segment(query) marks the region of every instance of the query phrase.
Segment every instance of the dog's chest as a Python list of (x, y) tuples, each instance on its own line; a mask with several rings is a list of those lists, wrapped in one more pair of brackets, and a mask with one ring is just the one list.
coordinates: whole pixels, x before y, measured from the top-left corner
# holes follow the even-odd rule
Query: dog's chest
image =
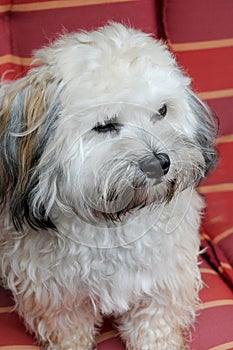
[[(173, 279), (173, 275), (177, 273), (177, 269), (182, 271), (182, 267), (185, 263), (184, 252), (186, 257), (192, 256), (198, 245), (197, 232), (199, 223), (197, 210), (190, 208), (183, 220), (180, 220), (171, 233), (167, 232), (167, 224), (171, 215), (168, 207), (158, 219), (152, 215), (140, 216), (127, 227), (123, 226), (117, 230), (103, 230), (85, 225), (76, 228), (73, 224), (73, 231), (68, 233), (75, 238), (67, 240), (64, 262), (67, 267), (67, 275), (73, 276), (73, 287), (77, 292), (89, 297), (103, 313), (122, 312), (129, 308), (130, 304), (142, 299), (143, 295), (153, 293), (162, 287), (165, 279), (170, 283)], [(187, 201), (181, 201), (180, 206), (184, 213), (183, 207)]]
[[(147, 254), (141, 249), (132, 248), (114, 248), (108, 251), (100, 249), (89, 251), (90, 268), (82, 264), (82, 272), (80, 274), (80, 281), (86, 288), (86, 292), (101, 310), (102, 312), (107, 314), (112, 312), (119, 313), (125, 311), (130, 307), (131, 303), (135, 303), (144, 293), (150, 293), (153, 286), (153, 266), (155, 263), (151, 260), (154, 260), (153, 254), (155, 253), (153, 248), (147, 250)], [(88, 269), (88, 274), (85, 276), (86, 269)]]

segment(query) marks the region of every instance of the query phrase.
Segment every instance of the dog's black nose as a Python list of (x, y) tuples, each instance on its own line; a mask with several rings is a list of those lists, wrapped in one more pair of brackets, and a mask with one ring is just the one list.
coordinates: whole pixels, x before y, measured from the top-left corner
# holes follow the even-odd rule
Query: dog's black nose
[(158, 159), (163, 170), (163, 174), (166, 175), (168, 173), (170, 166), (170, 160), (169, 156), (165, 153), (158, 153), (160, 154), (155, 155)]
[(147, 177), (152, 178), (159, 178), (168, 173), (170, 166), (170, 159), (168, 155), (164, 153), (160, 153), (156, 154), (157, 153), (152, 153), (151, 155), (146, 157), (139, 161), (139, 166), (141, 170), (145, 173), (146, 173)]

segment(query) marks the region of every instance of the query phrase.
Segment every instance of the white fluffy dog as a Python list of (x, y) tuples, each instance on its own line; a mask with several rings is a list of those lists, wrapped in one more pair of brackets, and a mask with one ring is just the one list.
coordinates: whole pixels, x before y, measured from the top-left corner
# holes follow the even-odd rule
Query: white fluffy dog
[(30, 331), (35, 334), (39, 342), (45, 349), (68, 350), (91, 350), (95, 344), (95, 337), (104, 315), (114, 315), (116, 324), (128, 350), (174, 350), (185, 348), (183, 338), (194, 319), (201, 281), (197, 261), (199, 246), (198, 232), (203, 202), (193, 187), (215, 162), (215, 152), (211, 146), (216, 132), (213, 119), (208, 109), (191, 91), (189, 78), (185, 76), (164, 44), (141, 32), (116, 23), (112, 23), (95, 31), (65, 35), (48, 47), (38, 51), (35, 58), (37, 65), (27, 76), (12, 83), (2, 83), (0, 95), (0, 196), (1, 201), (0, 272), (6, 285), (13, 293), (18, 311)]

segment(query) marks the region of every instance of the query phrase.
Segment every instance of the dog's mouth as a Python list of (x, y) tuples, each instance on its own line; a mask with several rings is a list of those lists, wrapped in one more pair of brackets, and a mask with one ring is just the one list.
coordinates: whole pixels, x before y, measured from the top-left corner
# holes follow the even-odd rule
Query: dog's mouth
[[(144, 176), (132, 184), (120, 189), (115, 187), (111, 187), (108, 192), (103, 195), (99, 194), (98, 196), (89, 196), (88, 201), (89, 212), (94, 221), (114, 222), (113, 223), (121, 222), (136, 210), (138, 211), (143, 208), (150, 205), (155, 207), (161, 205), (161, 203), (169, 203), (175, 195), (178, 183), (176, 179), (164, 182), (157, 180), (149, 181)], [(90, 221), (90, 216), (87, 220)]]
[(136, 210), (140, 211), (139, 210), (145, 207), (150, 205), (159, 206), (163, 202), (169, 203), (174, 196), (176, 189), (176, 181), (169, 181), (167, 185), (167, 191), (165, 197), (158, 192), (152, 190), (151, 193), (142, 193), (144, 192), (136, 189), (132, 199), (129, 203), (120, 210), (112, 211), (102, 211), (94, 210), (93, 213), (94, 216), (99, 219), (103, 219), (106, 221), (117, 222), (121, 222), (127, 215), (132, 213)]

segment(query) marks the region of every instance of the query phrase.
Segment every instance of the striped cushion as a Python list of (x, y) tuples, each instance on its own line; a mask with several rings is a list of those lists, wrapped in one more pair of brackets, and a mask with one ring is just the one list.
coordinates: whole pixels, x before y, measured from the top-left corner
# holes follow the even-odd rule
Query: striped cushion
[(198, 311), (198, 315), (192, 335), (192, 340), (190, 350), (220, 350), (233, 349), (233, 334), (232, 330), (233, 320), (233, 297), (231, 288), (227, 286), (223, 279), (217, 274), (205, 260), (201, 260), (200, 268), (202, 275), (202, 279), (205, 285), (200, 294), (200, 298), (202, 303)]
[[(232, 259), (232, 240), (233, 224), (231, 214), (233, 199), (233, 172), (230, 165), (233, 146), (233, 125), (231, 118), (233, 97), (232, 34), (233, 0), (213, 0), (209, 1), (195, 0), (165, 0), (161, 1), (147, 0), (39, 0), (13, 0), (0, 0), (0, 77), (4, 74), (6, 79), (15, 79), (26, 72), (31, 61), (31, 52), (47, 43), (65, 28), (69, 31), (84, 29), (91, 29), (110, 20), (119, 20), (148, 32), (153, 32), (157, 37), (162, 36), (168, 40), (180, 63), (193, 78), (193, 86), (201, 97), (205, 99), (221, 118), (221, 136), (218, 140), (220, 159), (218, 169), (198, 188), (207, 200), (207, 211), (202, 230), (202, 247), (206, 248), (201, 267), (205, 287), (201, 293), (203, 304), (192, 337), (191, 350), (214, 350), (233, 349), (233, 339), (231, 326), (233, 322), (233, 298), (229, 286), (233, 280)], [(10, 295), (0, 288), (0, 350), (34, 350), (39, 349), (30, 335), (26, 333), (16, 314), (12, 312), (12, 301)], [(98, 340), (100, 350), (124, 350), (123, 346), (112, 326), (111, 320), (106, 320)], [(164, 28), (162, 25), (162, 9)]]
[[(212, 257), (215, 268), (227, 275), (233, 276), (230, 270), (233, 265), (233, 221), (232, 217), (233, 197), (233, 171), (232, 167), (233, 135), (232, 109), (233, 103), (233, 33), (232, 29), (233, 5), (232, 0), (214, 0), (210, 1), (194, 0), (189, 1), (183, 0), (164, 0), (163, 22), (165, 35), (179, 62), (187, 73), (193, 77), (193, 87), (201, 98), (207, 102), (220, 119), (220, 129), (218, 142), (219, 162), (217, 169), (200, 185), (200, 192), (205, 196), (207, 203), (206, 215), (203, 224), (204, 238), (209, 237), (203, 245), (209, 247), (207, 254), (215, 256), (221, 254), (221, 259), (216, 260)], [(221, 266), (221, 261), (224, 257), (229, 264), (224, 263), (225, 269)], [(229, 279), (233, 282), (232, 277)]]
[[(232, 163), (233, 141), (233, 135), (226, 135), (217, 139), (217, 145), (219, 157), (219, 162), (215, 171), (203, 182), (199, 188), (199, 192), (204, 195), (207, 204), (205, 216), (203, 220), (203, 229), (204, 233), (201, 237), (207, 240), (202, 246), (208, 246), (209, 248), (206, 254), (210, 254), (209, 258), (217, 269), (222, 273), (227, 275), (233, 286), (233, 221), (232, 217), (233, 199), (233, 172)], [(211, 259), (211, 250), (213, 250), (214, 253)]]
[(207, 101), (210, 106), (220, 118), (221, 122), (219, 131), (223, 134), (233, 133), (232, 113), (233, 97), (233, 32), (232, 28), (233, 8), (233, 0), (213, 0), (209, 1), (197, 0), (164, 0), (164, 15), (163, 19), (164, 23), (166, 36), (179, 62), (193, 79), (193, 86), (201, 98)]

